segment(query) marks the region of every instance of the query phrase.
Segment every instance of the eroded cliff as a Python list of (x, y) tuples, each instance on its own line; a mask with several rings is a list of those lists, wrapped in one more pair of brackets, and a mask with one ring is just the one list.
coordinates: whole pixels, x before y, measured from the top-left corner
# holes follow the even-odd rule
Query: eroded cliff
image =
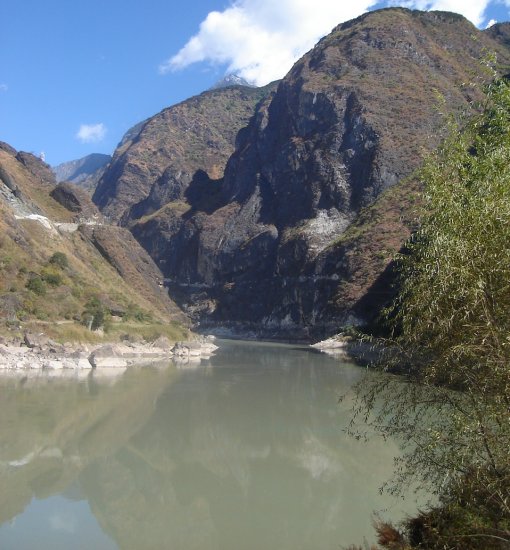
[[(370, 321), (390, 294), (391, 259), (409, 235), (413, 220), (413, 204), (420, 196), (411, 176), (423, 158), (441, 139), (442, 113), (466, 110), (477, 97), (472, 87), (464, 85), (483, 73), (481, 62), (486, 50), (496, 51), (501, 69), (510, 65), (510, 55), (504, 40), (506, 25), (482, 33), (460, 15), (443, 12), (420, 12), (397, 8), (371, 12), (337, 27), (294, 66), (275, 91), (259, 104), (248, 125), (237, 136), (235, 151), (228, 161), (223, 178), (213, 177), (202, 160), (183, 180), (166, 178), (157, 202), (133, 200), (128, 219), (134, 235), (157, 262), (166, 277), (171, 293), (203, 325), (227, 327), (240, 332), (254, 331), (257, 335), (286, 337), (327, 335), (346, 324)], [(118, 178), (110, 189), (115, 197), (104, 209), (120, 218), (126, 214), (124, 179)], [(142, 138), (140, 133), (138, 145), (149, 155)], [(123, 164), (113, 162), (112, 173)], [(444, 99), (440, 110), (438, 94)], [(204, 145), (203, 135), (195, 137)]]

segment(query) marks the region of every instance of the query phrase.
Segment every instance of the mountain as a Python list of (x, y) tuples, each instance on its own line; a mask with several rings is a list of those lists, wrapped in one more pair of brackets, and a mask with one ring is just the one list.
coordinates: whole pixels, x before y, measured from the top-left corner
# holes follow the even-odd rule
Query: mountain
[(112, 160), (110, 155), (95, 153), (79, 159), (63, 163), (53, 167), (52, 170), (55, 175), (57, 182), (61, 182), (68, 181), (76, 184), (86, 189), (92, 194), (99, 180), (103, 174), (107, 164)]
[(94, 201), (109, 218), (127, 224), (129, 220), (155, 211), (169, 202), (181, 201), (196, 172), (201, 170), (213, 179), (221, 179), (227, 161), (234, 150), (236, 133), (246, 124), (253, 113), (256, 104), (276, 86), (270, 85), (264, 88), (254, 88), (237, 86), (208, 91), (165, 110), (131, 129), (122, 140), (98, 185), (93, 197)]
[(174, 324), (177, 332), (183, 332), (187, 319), (162, 287), (162, 274), (149, 256), (140, 246), (128, 230), (107, 224), (85, 191), (70, 183), (57, 184), (49, 166), (29, 153), (18, 152), (5, 143), (0, 143), (0, 314), (3, 327), (16, 327), (21, 323), (28, 327), (41, 326), (63, 337), (73, 339), (84, 329), (79, 323), (91, 300), (98, 300), (109, 313), (127, 318), (135, 316), (150, 318), (156, 323)]
[[(479, 96), (473, 87), (465, 85), (484, 73), (480, 61), (487, 51), (496, 51), (501, 72), (509, 68), (508, 23), (480, 32), (462, 16), (446, 12), (424, 12), (395, 8), (371, 12), (338, 26), (299, 61), (273, 91), (260, 100), (246, 127), (240, 130), (223, 174), (206, 168), (204, 162), (191, 164), (186, 172), (174, 169), (164, 178), (151, 141), (140, 134), (137, 140), (138, 167), (137, 182), (155, 171), (152, 186), (126, 182), (122, 148), (116, 152), (103, 184), (109, 194), (106, 201), (96, 192), (94, 199), (107, 214), (128, 224), (134, 235), (160, 266), (177, 301), (204, 327), (223, 327), (242, 334), (249, 332), (266, 337), (320, 337), (337, 331), (341, 326), (370, 322), (391, 294), (392, 259), (410, 234), (414, 221), (413, 209), (419, 200), (419, 187), (412, 177), (427, 152), (435, 148), (441, 140), (442, 112), (458, 112), (468, 109)], [(193, 143), (193, 151), (207, 151), (213, 164), (218, 156), (197, 123), (203, 119), (187, 118), (186, 144)], [(181, 141), (167, 132), (165, 150), (179, 147)], [(217, 122), (209, 116), (208, 128), (211, 132)], [(220, 92), (238, 93), (237, 88), (226, 88)]]
[(210, 89), (215, 89), (234, 86), (256, 87), (243, 78), (237, 75), (233, 74), (229, 74), (224, 77), (215, 83)]

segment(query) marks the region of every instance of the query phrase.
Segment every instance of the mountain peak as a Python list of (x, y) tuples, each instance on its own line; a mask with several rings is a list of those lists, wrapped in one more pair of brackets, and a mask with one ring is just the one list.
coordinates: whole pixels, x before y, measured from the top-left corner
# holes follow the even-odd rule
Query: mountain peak
[(250, 83), (242, 77), (235, 74), (229, 74), (224, 77), (215, 83), (210, 89), (215, 89), (228, 87), (233, 86), (243, 86), (255, 88), (256, 86)]

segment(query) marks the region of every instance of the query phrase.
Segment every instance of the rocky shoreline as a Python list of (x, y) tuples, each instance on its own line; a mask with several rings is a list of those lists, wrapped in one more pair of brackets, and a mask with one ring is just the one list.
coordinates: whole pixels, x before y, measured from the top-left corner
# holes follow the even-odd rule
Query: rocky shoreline
[(379, 343), (364, 341), (341, 333), (325, 340), (309, 345), (314, 349), (320, 352), (325, 353), (337, 359), (349, 361), (353, 360), (359, 363), (366, 364), (373, 364), (380, 358), (383, 348)]
[(49, 339), (43, 334), (36, 335), (27, 333), (22, 341), (0, 339), (0, 375), (5, 372), (56, 371), (84, 371), (108, 369), (124, 369), (136, 365), (143, 366), (151, 363), (171, 360), (178, 365), (185, 365), (209, 358), (219, 347), (213, 343), (215, 337), (202, 337), (196, 341), (178, 342), (174, 344), (165, 337), (161, 337), (153, 342), (135, 343), (131, 342), (121, 343), (111, 343), (95, 345), (79, 344), (59, 344)]

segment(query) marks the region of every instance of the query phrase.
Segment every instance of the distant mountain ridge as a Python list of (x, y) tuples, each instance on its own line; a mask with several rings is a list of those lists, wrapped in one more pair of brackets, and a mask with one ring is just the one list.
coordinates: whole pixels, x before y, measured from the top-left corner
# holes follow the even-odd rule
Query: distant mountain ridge
[(89, 190), (93, 190), (103, 173), (106, 166), (111, 160), (112, 156), (104, 154), (94, 153), (82, 158), (62, 163), (52, 168), (56, 178), (57, 182), (61, 182), (68, 181), (76, 184)]

